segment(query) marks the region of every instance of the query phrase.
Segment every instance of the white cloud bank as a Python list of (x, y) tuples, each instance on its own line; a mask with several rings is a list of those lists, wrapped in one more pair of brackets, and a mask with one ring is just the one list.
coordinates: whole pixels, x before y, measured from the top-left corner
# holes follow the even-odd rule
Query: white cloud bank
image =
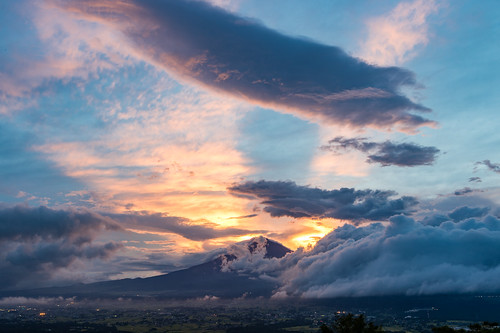
[(230, 264), (233, 269), (240, 271), (251, 271), (259, 274), (263, 278), (271, 278), (281, 285), (275, 292), (274, 297), (295, 296), (309, 298), (320, 298), (352, 296), (403, 295), (420, 295), (454, 293), (499, 292), (500, 285), (500, 219), (490, 215), (480, 219), (474, 217), (456, 222), (447, 216), (441, 215), (419, 221), (403, 216), (392, 217), (387, 224), (377, 223), (358, 227), (347, 224), (336, 229), (319, 241), (311, 251), (299, 250), (280, 259), (266, 260), (250, 260), (243, 258)]

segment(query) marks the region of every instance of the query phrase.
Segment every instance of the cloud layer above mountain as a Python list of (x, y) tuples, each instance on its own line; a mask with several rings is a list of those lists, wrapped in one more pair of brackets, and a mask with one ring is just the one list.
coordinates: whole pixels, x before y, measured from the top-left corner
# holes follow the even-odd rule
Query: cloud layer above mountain
[(186, 218), (173, 216), (167, 216), (157, 213), (135, 213), (131, 214), (105, 214), (112, 218), (123, 226), (128, 228), (145, 231), (173, 233), (183, 236), (185, 238), (196, 241), (204, 241), (204, 240), (230, 236), (239, 236), (251, 234), (267, 233), (267, 230), (249, 230), (231, 227), (227, 228), (222, 228), (215, 224), (208, 221), (192, 221)]
[(265, 106), (273, 106), (306, 117), (334, 123), (359, 127), (369, 126), (383, 128), (397, 127), (401, 129), (412, 130), (420, 126), (429, 125), (434, 123), (412, 112), (429, 112), (428, 108), (412, 101), (400, 92), (402, 87), (417, 87), (413, 72), (397, 67), (379, 67), (371, 65), (349, 55), (338, 47), (320, 44), (310, 40), (283, 35), (249, 19), (240, 17), (203, 2), (191, 1), (76, 1), (53, 1), (57, 4), (81, 18), (110, 25), (125, 35), (132, 44), (134, 54), (174, 73), (186, 80), (197, 82), (207, 88), (226, 93)]
[(250, 181), (229, 187), (228, 190), (232, 195), (245, 197), (251, 199), (259, 199), (264, 206), (264, 210), (274, 217), (287, 216), (298, 218), (306, 217), (313, 218), (332, 218), (356, 221), (371, 220), (382, 220), (392, 216), (404, 213), (410, 213), (411, 208), (417, 204), (416, 198), (407, 196), (395, 199), (390, 199), (397, 194), (393, 191), (367, 190), (356, 190), (352, 188), (344, 188), (332, 190), (326, 190), (299, 185), (291, 181), (268, 181), (262, 180), (257, 182)]

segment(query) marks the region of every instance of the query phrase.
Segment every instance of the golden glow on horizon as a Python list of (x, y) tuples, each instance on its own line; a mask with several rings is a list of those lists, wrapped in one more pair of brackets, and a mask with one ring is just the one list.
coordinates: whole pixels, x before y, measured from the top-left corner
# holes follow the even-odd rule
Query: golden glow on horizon
[(312, 248), (325, 234), (305, 234), (307, 235), (302, 235), (294, 238), (293, 237), (292, 242), (297, 245), (297, 249), (299, 247), (304, 247), (302, 248), (308, 249)]
[(327, 218), (320, 220), (309, 220), (305, 219), (299, 220), (303, 227), (304, 232), (299, 232), (295, 233), (283, 241), (284, 245), (285, 245), (293, 250), (295, 250), (300, 247), (302, 247), (307, 250), (315, 246), (318, 241), (336, 228), (344, 224), (347, 221), (344, 221), (332, 218)]
[[(345, 221), (330, 218), (321, 220), (303, 219), (298, 219), (293, 222), (288, 218), (272, 218), (266, 214), (263, 214), (252, 218), (226, 220), (231, 222), (227, 224), (223, 220), (218, 223), (214, 223), (204, 220), (187, 222), (186, 225), (199, 225), (218, 230), (223, 230), (227, 228), (236, 228), (244, 230), (248, 230), (248, 234), (232, 236), (224, 236), (202, 240), (192, 240), (179, 235), (172, 232), (156, 230), (146, 227), (142, 229), (138, 226), (126, 228), (128, 231), (145, 235), (153, 235), (161, 237), (165, 237), (165, 240), (159, 240), (146, 243), (152, 245), (157, 245), (161, 248), (169, 249), (174, 243), (176, 250), (187, 253), (199, 252), (221, 248), (259, 236), (265, 236), (273, 239), (294, 250), (300, 247), (307, 249), (314, 247), (317, 242), (335, 228), (345, 223)], [(272, 236), (265, 231), (270, 229), (272, 227)], [(251, 232), (257, 229), (263, 232)]]
[(319, 223), (316, 221), (311, 221), (307, 224), (311, 225), (313, 232), (309, 232), (300, 234), (291, 238), (289, 242), (294, 245), (294, 249), (301, 247), (308, 249), (314, 247), (317, 242), (327, 234), (333, 230), (332, 226), (330, 225), (327, 226), (323, 225), (323, 222)]

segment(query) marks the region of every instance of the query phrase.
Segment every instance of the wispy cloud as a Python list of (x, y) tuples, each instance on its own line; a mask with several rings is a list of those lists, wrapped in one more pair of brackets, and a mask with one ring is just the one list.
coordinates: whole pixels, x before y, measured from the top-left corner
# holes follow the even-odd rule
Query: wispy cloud
[(483, 190), (477, 189), (473, 189), (469, 187), (463, 187), (465, 188), (455, 190), (454, 193), (454, 195), (459, 196), (468, 194), (476, 192), (483, 192)]
[(192, 221), (186, 218), (173, 216), (165, 216), (159, 213), (150, 214), (137, 212), (129, 214), (105, 214), (120, 223), (124, 227), (142, 231), (161, 232), (174, 233), (182, 236), (188, 239), (196, 241), (202, 241), (210, 239), (234, 236), (242, 236), (254, 234), (266, 234), (267, 230), (247, 230), (239, 228), (229, 227), (224, 228), (208, 221)]
[(117, 1), (86, 1), (56, 2), (63, 8), (81, 18), (110, 25), (127, 36), (137, 52), (142, 52), (143, 58), (191, 82), (197, 82), (207, 88), (232, 95), (262, 105), (276, 107), (305, 117), (357, 127), (367, 126), (413, 130), (420, 126), (434, 123), (410, 111), (429, 112), (428, 108), (413, 102), (399, 92), (402, 86), (416, 86), (414, 74), (402, 68), (372, 66), (350, 56), (338, 47), (324, 45), (303, 39), (286, 36), (258, 24), (202, 2), (182, 1), (166, 2), (144, 1)]
[[(0, 66), (0, 114), (11, 114), (15, 111), (36, 105), (45, 90), (51, 89), (51, 82), (59, 80), (66, 83), (73, 80), (85, 81), (91, 77), (99, 77), (103, 71), (117, 68), (134, 62), (133, 49), (127, 48), (122, 35), (115, 30), (105, 28), (105, 26), (82, 20), (77, 20), (67, 15), (62, 9), (52, 5), (49, 1), (26, 1), (22, 0), (14, 5), (7, 4), (8, 7), (17, 7), (13, 11), (15, 19), (30, 23), (17, 27), (19, 34), (29, 36), (26, 40), (16, 40), (11, 47), (18, 51), (2, 55), (2, 62)], [(34, 32), (37, 35), (30, 35), (25, 31)]]
[[(489, 160), (485, 160), (481, 162), (481, 161), (475, 163), (475, 165), (484, 165), (490, 170), (496, 173), (500, 173), (500, 163), (494, 163)], [(479, 177), (475, 177), (473, 178), (477, 178)]]
[(416, 0), (409, 2), (405, 2), (399, 3), (389, 14), (369, 19), (366, 23), (368, 31), (368, 37), (361, 47), (360, 56), (370, 62), (384, 66), (401, 64), (413, 58), (418, 53), (418, 48), (427, 45), (429, 38), (428, 20), (430, 16), (437, 13), (440, 7), (439, 3), (433, 0), (428, 1), (424, 0)]
[[(246, 214), (225, 191), (227, 184), (236, 181), (243, 175), (251, 172), (251, 167), (246, 165), (244, 155), (236, 149), (237, 121), (239, 117), (247, 108), (238, 103), (211, 96), (193, 89), (180, 87), (164, 74), (149, 67), (138, 75), (135, 88), (130, 88), (128, 81), (121, 79), (120, 75), (104, 85), (103, 90), (115, 92), (102, 99), (77, 101), (86, 104), (92, 117), (74, 120), (73, 113), (57, 117), (58, 126), (52, 126), (53, 136), (32, 143), (31, 149), (48, 160), (65, 175), (86, 184), (87, 191), (80, 190), (67, 193), (65, 200), (99, 210), (122, 212), (130, 208), (155, 212), (169, 212), (195, 220), (221, 218)], [(85, 134), (74, 130), (83, 126), (89, 129)], [(140, 69), (123, 70), (128, 75), (132, 75)], [(56, 117), (48, 117), (47, 122), (55, 121)], [(102, 125), (95, 127), (96, 117)], [(122, 90), (127, 91), (127, 96), (122, 96)]]
[(341, 150), (348, 150), (353, 149), (368, 154), (367, 163), (378, 163), (385, 167), (391, 165), (403, 167), (410, 167), (424, 165), (432, 165), (439, 151), (436, 147), (427, 147), (411, 143), (395, 143), (388, 141), (380, 143), (369, 141), (365, 138), (352, 138), (336, 137), (328, 142), (328, 145), (321, 146), (321, 149), (331, 151), (338, 152)]

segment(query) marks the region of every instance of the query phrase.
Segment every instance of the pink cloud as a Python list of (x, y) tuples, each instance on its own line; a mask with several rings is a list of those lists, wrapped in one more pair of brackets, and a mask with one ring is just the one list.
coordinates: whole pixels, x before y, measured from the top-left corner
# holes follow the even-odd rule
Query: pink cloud
[(398, 4), (389, 14), (369, 19), (366, 23), (368, 30), (368, 37), (361, 47), (361, 58), (381, 66), (396, 65), (401, 64), (413, 58), (418, 53), (418, 48), (426, 45), (429, 41), (429, 16), (437, 13), (442, 6), (435, 1), (416, 0), (412, 2), (405, 2)]

